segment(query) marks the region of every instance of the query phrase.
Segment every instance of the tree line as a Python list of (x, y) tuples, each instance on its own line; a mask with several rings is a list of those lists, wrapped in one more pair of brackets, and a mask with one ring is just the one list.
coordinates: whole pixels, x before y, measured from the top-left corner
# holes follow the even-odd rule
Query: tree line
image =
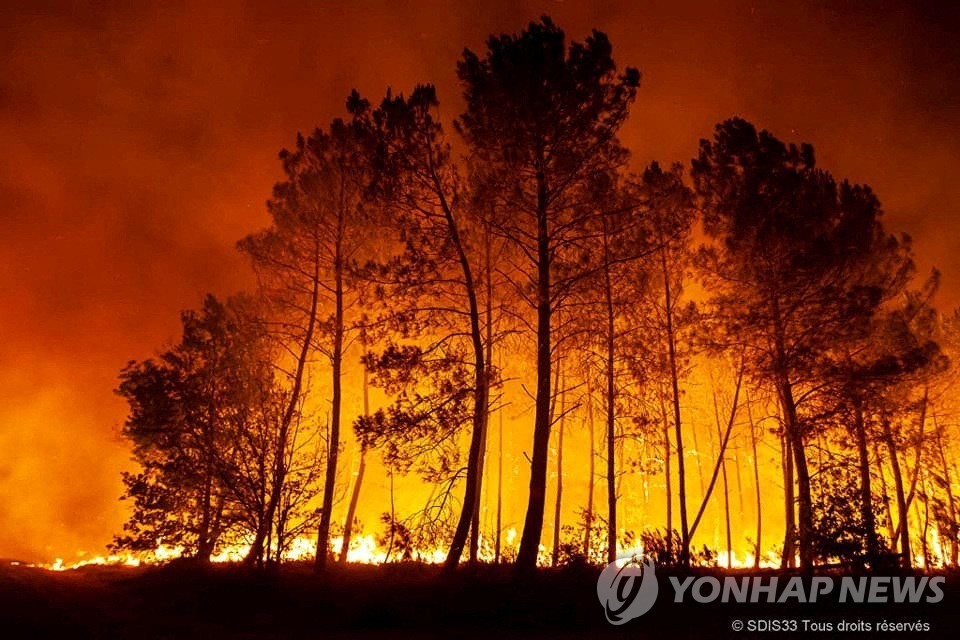
[[(181, 341), (153, 358), (128, 364), (117, 391), (131, 406), (124, 429), (140, 469), (123, 477), (133, 514), (114, 545), (142, 552), (172, 544), (203, 560), (228, 543), (249, 543), (248, 564), (278, 563), (299, 536), (316, 535), (316, 569), (347, 557), (368, 454), (378, 456), (390, 474), (419, 474), (435, 487), (415, 524), (384, 514), (390, 547), (421, 539), (446, 549), (446, 569), (480, 556), (480, 497), (490, 452), (492, 422), (507, 403), (507, 384), (519, 383), (530, 406), (527, 505), (515, 567), (529, 572), (541, 558), (551, 451), (557, 449), (552, 563), (567, 557), (610, 562), (624, 546), (619, 510), (622, 477), (639, 464), (634, 442), (655, 451), (656, 466), (639, 471), (664, 478), (666, 522), (647, 523), (642, 546), (670, 564), (703, 561), (691, 542), (709, 505), (722, 491), (728, 561), (731, 556), (730, 435), (746, 421), (756, 490), (756, 562), (761, 556), (762, 507), (757, 442), (774, 442), (780, 455), (785, 520), (781, 562), (806, 567), (837, 560), (872, 565), (916, 562), (918, 534), (924, 563), (932, 562), (930, 528), (936, 530), (943, 562), (957, 565), (958, 542), (950, 394), (959, 315), (943, 315), (931, 304), (940, 276), (917, 277), (910, 237), (885, 230), (879, 200), (869, 187), (839, 179), (817, 165), (812, 146), (788, 143), (738, 117), (719, 123), (688, 166), (653, 163), (636, 173), (619, 135), (640, 88), (640, 72), (615, 65), (610, 41), (600, 31), (574, 43), (547, 17), (516, 34), (490, 37), (481, 53), (465, 50), (457, 65), (465, 109), (452, 123), (443, 122), (437, 90), (429, 84), (373, 102), (353, 91), (341, 116), (280, 153), (284, 176), (267, 204), (272, 224), (238, 242), (257, 276), (257, 290), (222, 301), (208, 295), (200, 309), (183, 313)], [(588, 501), (569, 541), (561, 541), (563, 437), (576, 418), (590, 430)], [(684, 389), (697, 369), (711, 374), (716, 451), (700, 472), (701, 500), (691, 500), (691, 452), (703, 464)], [(351, 430), (361, 450), (357, 477), (345, 481), (340, 454)], [(362, 362), (362, 384), (344, 389), (344, 363)], [(348, 423), (344, 394), (362, 399), (363, 412)], [(333, 522), (334, 503), (348, 501), (343, 525)], [(496, 559), (501, 555), (500, 495), (495, 535)], [(371, 388), (389, 400), (371, 411)], [(607, 504), (592, 503), (599, 477)], [(333, 530), (343, 531), (340, 549), (331, 546)]]

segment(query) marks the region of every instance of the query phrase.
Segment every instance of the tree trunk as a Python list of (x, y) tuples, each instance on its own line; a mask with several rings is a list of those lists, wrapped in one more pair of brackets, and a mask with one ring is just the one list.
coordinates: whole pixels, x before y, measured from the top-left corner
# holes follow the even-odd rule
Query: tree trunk
[(328, 558), (330, 526), (332, 519), (333, 498), (335, 494), (340, 443), (340, 427), (342, 396), (342, 372), (344, 329), (344, 293), (343, 286), (344, 266), (342, 252), (345, 213), (342, 207), (339, 215), (335, 249), (334, 280), (335, 309), (334, 324), (334, 341), (331, 355), (332, 371), (332, 393), (331, 416), (322, 504), (315, 559), (315, 571), (319, 573), (325, 570)]
[(705, 512), (722, 467), (724, 458), (735, 422), (738, 406), (738, 401), (743, 375), (743, 368), (741, 364), (738, 375), (731, 407), (731, 411), (726, 430), (721, 436), (717, 461), (712, 472), (710, 481), (706, 489), (698, 511), (690, 529), (690, 537), (694, 536)]
[(593, 398), (592, 379), (588, 371), (586, 378), (587, 391), (586, 400), (587, 419), (589, 443), (588, 478), (587, 502), (585, 520), (583, 547), (583, 557), (589, 561), (591, 557), (592, 548), (592, 527), (594, 520), (595, 467), (595, 445), (596, 441), (593, 408)]
[(475, 377), (474, 412), (470, 447), (468, 455), (466, 483), (463, 502), (457, 526), (444, 565), (444, 571), (448, 573), (456, 569), (462, 555), (473, 520), (474, 507), (477, 495), (477, 488), (482, 471), (479, 467), (484, 438), (483, 433), (484, 415), (487, 403), (486, 372), (482, 366), (484, 355), (480, 347), (479, 363), (475, 360), (476, 373)]
[(501, 406), (498, 410), (498, 471), (496, 521), (496, 528), (494, 558), (494, 563), (499, 565), (501, 558), (502, 528), (503, 465), (503, 410)]
[(673, 309), (674, 301), (672, 295), (665, 247), (661, 238), (661, 265), (664, 282), (664, 294), (666, 333), (668, 352), (668, 362), (670, 370), (676, 453), (677, 457), (678, 491), (678, 498), (681, 526), (681, 547), (680, 559), (683, 566), (689, 566), (689, 549), (690, 539), (686, 499), (686, 483), (683, 436), (682, 431), (679, 380), (679, 374), (676, 350), (676, 338), (673, 317)]
[[(489, 424), (489, 407), (490, 399), (488, 390), (487, 395), (487, 406), (483, 412), (481, 443), (478, 463), (479, 473), (476, 485), (471, 529), (472, 535), (470, 540), (469, 557), (471, 563), (476, 563), (478, 559), (478, 553), (481, 535), (480, 519), (483, 471), (485, 462)], [(485, 379), (488, 389), (492, 376), (493, 321), (492, 310), (493, 285), (492, 280), (493, 271), (491, 257), (491, 238), (488, 230), (485, 237), (485, 272), (486, 288), (485, 311), (485, 364), (487, 368)]]
[(781, 409), (784, 430), (792, 454), (797, 484), (797, 536), (801, 566), (806, 570), (812, 569), (814, 562), (812, 539), (813, 520), (809, 469), (807, 465), (805, 443), (797, 413), (797, 406), (790, 377), (791, 371), (787, 351), (787, 338), (779, 299), (775, 293), (770, 300), (774, 329), (774, 352), (773, 368), (774, 380)]
[(794, 471), (797, 483), (797, 535), (801, 568), (808, 569), (812, 568), (814, 559), (811, 535), (813, 521), (809, 470), (807, 464), (805, 448), (799, 425), (792, 387), (785, 373), (781, 372), (777, 378), (779, 396), (784, 417), (785, 430), (793, 457)]
[(792, 446), (785, 430), (781, 435), (782, 463), (784, 482), (785, 519), (785, 530), (781, 564), (781, 568), (794, 568), (796, 564), (796, 555), (795, 542), (796, 536), (795, 513), (794, 480)]
[(901, 557), (901, 564), (905, 567), (910, 567), (912, 562), (908, 521), (908, 511), (903, 479), (895, 442), (888, 418), (884, 417), (882, 421), (884, 432), (884, 439), (887, 446), (894, 482), (898, 509), (899, 523), (896, 531), (899, 532), (899, 550)]
[(722, 475), (724, 490), (724, 509), (727, 556), (727, 568), (732, 569), (732, 541), (730, 511), (728, 478), (725, 457), (725, 447), (726, 443), (724, 440), (721, 426), (717, 396), (715, 386), (711, 385), (718, 440), (723, 448), (719, 454), (719, 458)]
[(665, 493), (666, 509), (666, 529), (665, 536), (666, 552), (668, 557), (673, 558), (673, 540), (672, 503), (671, 452), (669, 433), (669, 421), (664, 400), (663, 388), (658, 385), (658, 394), (661, 417), (664, 458)]
[(552, 562), (553, 567), (559, 566), (561, 515), (563, 484), (563, 446), (566, 408), (566, 395), (564, 378), (561, 374), (560, 385), (560, 412), (557, 451), (557, 484), (554, 516)]
[(213, 516), (212, 509), (212, 492), (213, 474), (209, 467), (212, 463), (208, 458), (206, 465), (202, 498), (200, 530), (198, 536), (198, 545), (196, 554), (196, 558), (204, 562), (208, 562), (213, 550), (214, 542), (211, 535), (212, 521)]
[(921, 515), (919, 503), (915, 503), (918, 521), (922, 523), (921, 548), (924, 568), (929, 570), (931, 563), (931, 557), (928, 544), (929, 526), (929, 501), (926, 486), (926, 481), (924, 476), (920, 476), (920, 480), (924, 506), (923, 512)]
[(883, 467), (883, 459), (879, 443), (874, 442), (874, 450), (878, 474), (881, 484), (882, 497), (884, 505), (884, 510), (886, 517), (886, 523), (890, 545), (890, 550), (895, 552), (897, 547), (890, 497)]
[(394, 472), (392, 467), (388, 468), (389, 490), (390, 518), (389, 538), (387, 548), (385, 554), (385, 563), (389, 563), (392, 553), (395, 540), (396, 522), (395, 497), (394, 486)]
[[(478, 476), (476, 484), (473, 511), (471, 519), (471, 531), (468, 554), (469, 562), (473, 564), (477, 563), (479, 559), (478, 555), (481, 538), (481, 528), (480, 517), (481, 507), (483, 471)], [(480, 448), (477, 465), (480, 470), (484, 469), (486, 448), (487, 444), (487, 434), (489, 417), (487, 412), (484, 419), (484, 423), (481, 430)]]
[(958, 557), (960, 557), (960, 544), (958, 544), (957, 527), (957, 516), (956, 507), (952, 490), (952, 481), (942, 441), (942, 435), (940, 427), (937, 422), (936, 413), (933, 417), (936, 436), (936, 442), (940, 460), (950, 519), (950, 524), (947, 534), (950, 544), (950, 564), (955, 568), (958, 564)]
[(861, 516), (863, 520), (867, 539), (864, 541), (868, 560), (871, 566), (875, 566), (878, 555), (876, 525), (872, 505), (872, 498), (871, 477), (866, 428), (863, 411), (860, 401), (856, 400), (854, 410), (854, 426), (856, 434), (859, 468), (861, 479)]
[(609, 264), (607, 233), (605, 224), (604, 233), (604, 279), (606, 310), (606, 351), (605, 356), (606, 392), (605, 396), (606, 406), (607, 477), (608, 515), (608, 539), (607, 556), (608, 562), (613, 562), (617, 556), (617, 500), (615, 442), (616, 435), (615, 380), (615, 315), (612, 296), (612, 285)]
[(757, 436), (752, 414), (752, 405), (748, 394), (745, 397), (746, 401), (751, 440), (755, 489), (756, 515), (756, 533), (754, 566), (755, 570), (760, 568), (762, 527), (761, 494), (757, 445)]
[(528, 505), (516, 565), (518, 572), (530, 572), (536, 567), (543, 524), (545, 502), (547, 467), (551, 426), (550, 412), (551, 390), (552, 345), (551, 330), (552, 308), (550, 268), (550, 242), (548, 229), (547, 188), (543, 174), (538, 172), (537, 243), (537, 382), (534, 433)]
[(311, 288), (311, 299), (308, 309), (307, 326), (305, 331), (292, 381), (291, 392), (280, 423), (276, 446), (275, 461), (273, 472), (273, 481), (263, 517), (259, 524), (257, 533), (243, 564), (248, 565), (259, 562), (263, 558), (264, 542), (273, 525), (273, 517), (281, 496), (286, 473), (285, 461), (288, 433), (301, 398), (304, 374), (312, 343), (316, 325), (320, 287), (320, 254), (319, 239), (314, 237), (314, 257)]
[[(366, 451), (361, 445), (360, 452), (360, 458), (356, 478), (353, 485), (344, 526), (343, 536), (339, 560), (340, 564), (347, 562), (356, 511), (358, 505), (359, 497), (365, 473), (366, 465), (365, 461)], [(369, 416), (369, 376), (366, 366), (364, 366), (362, 376), (362, 392), (363, 416)], [(361, 332), (361, 347), (366, 351), (366, 334)]]
[(452, 572), (458, 566), (473, 520), (474, 510), (480, 491), (482, 472), (482, 453), (485, 441), (485, 428), (489, 406), (489, 382), (480, 319), (480, 314), (475, 281), (466, 250), (460, 236), (459, 228), (439, 183), (439, 178), (434, 174), (433, 179), (444, 214), (448, 232), (459, 261), (464, 280), (464, 292), (467, 296), (474, 372), (473, 409), (471, 439), (468, 458), (464, 498), (458, 523), (444, 565), (444, 572)]
[[(916, 493), (917, 484), (921, 471), (925, 427), (928, 402), (928, 388), (925, 388), (923, 397), (921, 403), (918, 430), (916, 441), (914, 448), (915, 454), (912, 478), (910, 482), (910, 487), (906, 495), (906, 507), (908, 513)], [(900, 527), (905, 526), (902, 521), (898, 526), (896, 536), (900, 536)]]

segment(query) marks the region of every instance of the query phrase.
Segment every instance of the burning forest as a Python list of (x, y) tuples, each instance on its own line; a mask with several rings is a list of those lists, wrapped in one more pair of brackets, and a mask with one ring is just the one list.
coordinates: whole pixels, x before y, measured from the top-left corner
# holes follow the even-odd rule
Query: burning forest
[[(923, 246), (884, 213), (884, 192), (831, 166), (837, 152), (752, 117), (718, 115), (679, 161), (651, 158), (631, 128), (648, 87), (643, 60), (630, 58), (604, 31), (562, 26), (546, 15), (468, 45), (443, 63), (455, 69), (455, 85), (427, 77), (344, 92), (339, 110), (304, 132), (288, 131), (266, 207), (253, 222), (230, 226), (244, 285), (196, 297), (167, 339), (130, 352), (112, 387), (125, 415), (115, 435), (130, 462), (118, 470), (120, 518), (105, 549), (14, 561), (7, 570), (148, 570), (194, 571), (214, 582), (232, 573), (257, 582), (278, 575), (335, 589), (362, 576), (428, 574), (433, 583), (524, 585), (545, 575), (618, 581), (622, 566), (720, 578), (724, 590), (740, 588), (731, 576), (796, 575), (800, 591), (812, 575), (920, 576), (944, 598), (942, 578), (960, 567), (960, 403), (960, 310), (951, 309), (954, 273), (932, 266)], [(629, 600), (606, 618), (615, 624), (643, 614)], [(711, 578), (678, 580), (699, 601)], [(844, 577), (843, 590), (856, 602), (858, 582)], [(957, 235), (946, 218), (941, 233)]]

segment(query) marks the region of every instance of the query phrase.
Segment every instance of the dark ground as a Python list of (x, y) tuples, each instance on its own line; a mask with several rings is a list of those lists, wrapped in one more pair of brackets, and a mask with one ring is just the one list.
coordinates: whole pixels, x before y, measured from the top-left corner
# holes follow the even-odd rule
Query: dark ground
[[(542, 572), (521, 582), (514, 579), (508, 568), (462, 569), (455, 577), (443, 578), (435, 566), (338, 567), (322, 578), (315, 577), (308, 566), (286, 566), (276, 573), (260, 573), (229, 566), (202, 567), (183, 565), (134, 569), (92, 566), (60, 573), (3, 563), (0, 567), (0, 638), (178, 638), (462, 638), (466, 637), (523, 638), (632, 638), (869, 637), (960, 638), (960, 574), (948, 574), (942, 602), (935, 604), (883, 604), (861, 605), (815, 604), (772, 605), (672, 603), (673, 590), (660, 573), (660, 595), (653, 611), (618, 628), (607, 624), (596, 594), (597, 570), (581, 568)], [(931, 632), (753, 633), (730, 631), (733, 621), (763, 618), (837, 622), (841, 619), (890, 622), (927, 621)]]

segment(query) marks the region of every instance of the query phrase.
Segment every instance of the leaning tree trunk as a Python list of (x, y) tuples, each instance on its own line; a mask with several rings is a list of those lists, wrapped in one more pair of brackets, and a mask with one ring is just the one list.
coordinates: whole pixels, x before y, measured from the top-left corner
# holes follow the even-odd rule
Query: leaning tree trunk
[(902, 473), (896, 446), (888, 418), (884, 417), (882, 421), (884, 432), (884, 440), (887, 447), (894, 481), (897, 502), (899, 522), (896, 532), (899, 532), (899, 550), (901, 558), (901, 564), (906, 567), (911, 566), (912, 561), (908, 521), (908, 511)]
[[(730, 510), (729, 499), (729, 489), (727, 472), (725, 451), (721, 451), (719, 458), (722, 475), (724, 491), (724, 509), (727, 555), (727, 568), (732, 569), (732, 540)], [(721, 427), (718, 402), (717, 399), (716, 388), (712, 385), (712, 392), (718, 442), (723, 442), (723, 435)]]
[(306, 327), (292, 380), (292, 387), (278, 430), (272, 482), (265, 509), (253, 542), (243, 563), (247, 565), (259, 562), (263, 556), (265, 539), (272, 529), (274, 514), (280, 500), (286, 473), (285, 459), (289, 430), (301, 399), (303, 387), (303, 379), (316, 327), (320, 287), (320, 254), (319, 239), (314, 237), (314, 256), (310, 300)]
[[(453, 572), (459, 563), (471, 527), (479, 477), (483, 470), (479, 468), (483, 443), (484, 414), (487, 407), (487, 395), (486, 372), (483, 366), (483, 345), (475, 344), (474, 412), (470, 447), (468, 455), (466, 483), (463, 502), (459, 519), (444, 565), (444, 572)], [(479, 336), (479, 321), (471, 319), (471, 324), (476, 324), (477, 336)]]
[(475, 505), (479, 495), (482, 475), (482, 451), (484, 446), (486, 417), (489, 409), (489, 380), (485, 356), (476, 286), (471, 266), (455, 219), (445, 196), (438, 177), (434, 174), (432, 178), (440, 202), (450, 239), (458, 259), (463, 277), (464, 291), (467, 297), (474, 373), (473, 406), (471, 439), (468, 457), (464, 497), (458, 522), (444, 565), (444, 572), (454, 571), (459, 563), (472, 524)]
[(958, 545), (957, 526), (957, 515), (952, 488), (952, 480), (943, 445), (941, 430), (937, 422), (935, 413), (933, 417), (936, 436), (936, 442), (940, 460), (943, 480), (943, 484), (946, 495), (950, 520), (950, 525), (948, 529), (948, 537), (950, 544), (950, 564), (955, 568), (958, 564), (958, 558), (960, 558), (960, 545)]
[(793, 394), (792, 386), (785, 372), (781, 370), (777, 377), (778, 393), (783, 413), (786, 436), (793, 456), (793, 470), (796, 476), (797, 490), (797, 535), (800, 564), (805, 569), (812, 568), (814, 559), (811, 534), (813, 524), (810, 479), (805, 448), (797, 414), (797, 409)]
[[(345, 521), (339, 563), (347, 563), (354, 521), (360, 493), (365, 474), (366, 464), (366, 450), (361, 444), (359, 464), (356, 478), (353, 485)], [(362, 376), (362, 392), (363, 416), (369, 416), (369, 376), (366, 366), (364, 366)], [(366, 349), (366, 338), (365, 333), (361, 333), (361, 346)]]
[[(928, 389), (925, 388), (924, 395), (921, 402), (918, 431), (914, 448), (915, 455), (914, 459), (913, 472), (909, 489), (906, 494), (906, 511), (908, 512), (913, 502), (916, 492), (918, 480), (921, 472), (926, 418), (928, 403)], [(901, 533), (901, 528), (908, 525), (905, 521), (900, 521), (896, 534), (898, 537)]]

